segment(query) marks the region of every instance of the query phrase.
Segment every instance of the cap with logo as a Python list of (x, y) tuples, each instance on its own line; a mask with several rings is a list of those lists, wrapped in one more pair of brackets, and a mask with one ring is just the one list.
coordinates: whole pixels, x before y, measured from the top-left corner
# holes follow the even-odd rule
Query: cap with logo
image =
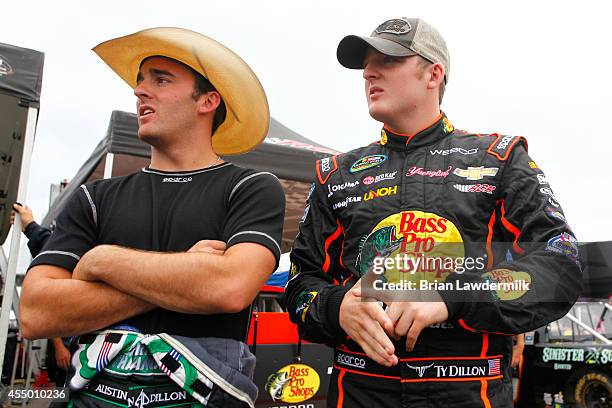
[(337, 54), (338, 61), (346, 68), (355, 69), (364, 69), (363, 63), (367, 49), (371, 46), (378, 51), (388, 56), (404, 57), (418, 55), (432, 63), (441, 63), (445, 70), (445, 83), (447, 82), (450, 70), (450, 59), (445, 40), (435, 28), (420, 18), (407, 18), (403, 17), (388, 20), (379, 25), (370, 36), (364, 36), (350, 35), (343, 38), (338, 45)]

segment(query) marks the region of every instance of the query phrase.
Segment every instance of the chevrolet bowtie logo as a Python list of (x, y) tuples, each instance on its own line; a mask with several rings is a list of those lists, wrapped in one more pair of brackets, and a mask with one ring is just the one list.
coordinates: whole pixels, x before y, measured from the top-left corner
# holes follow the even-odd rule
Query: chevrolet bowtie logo
[(434, 365), (434, 363), (431, 363), (431, 364), (427, 366), (423, 366), (415, 367), (410, 365), (406, 363), (407, 367), (413, 369), (417, 371), (419, 378), (422, 378), (426, 370)]
[(498, 173), (498, 168), (486, 168), (483, 166), (478, 167), (469, 167), (465, 169), (456, 168), (453, 172), (453, 174), (467, 179), (468, 180), (481, 180), (485, 176), (494, 176)]

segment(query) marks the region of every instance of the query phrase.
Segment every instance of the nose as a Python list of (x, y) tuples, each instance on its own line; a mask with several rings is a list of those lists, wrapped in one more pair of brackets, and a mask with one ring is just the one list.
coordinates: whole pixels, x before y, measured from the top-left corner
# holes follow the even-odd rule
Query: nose
[(366, 61), (363, 72), (363, 78), (366, 80), (370, 80), (378, 77), (379, 73), (374, 64), (371, 62)]
[(140, 81), (134, 89), (134, 92), (135, 96), (142, 100), (142, 99), (149, 98), (150, 94), (148, 90), (145, 85), (145, 81), (143, 80), (144, 81)]

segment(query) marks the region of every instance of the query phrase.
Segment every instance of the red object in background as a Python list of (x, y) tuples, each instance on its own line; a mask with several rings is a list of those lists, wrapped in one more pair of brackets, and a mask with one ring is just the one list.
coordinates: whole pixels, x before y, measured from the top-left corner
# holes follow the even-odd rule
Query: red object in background
[(257, 344), (296, 344), (298, 340), (298, 335), (297, 326), (290, 321), (288, 313), (282, 312), (255, 312), (252, 317), (248, 335), (247, 344), (252, 346), (255, 326), (255, 320), (257, 320)]
[(48, 376), (48, 374), (47, 370), (42, 370), (37, 374), (35, 376), (35, 381), (32, 385), (32, 388), (37, 388), (48, 387), (52, 385)]

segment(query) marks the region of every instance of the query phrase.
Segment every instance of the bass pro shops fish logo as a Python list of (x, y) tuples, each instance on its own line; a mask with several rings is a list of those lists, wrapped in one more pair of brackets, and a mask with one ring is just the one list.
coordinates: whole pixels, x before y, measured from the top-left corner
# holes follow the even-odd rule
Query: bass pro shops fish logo
[(310, 366), (303, 364), (291, 364), (281, 368), (277, 372), (270, 375), (266, 381), (265, 389), (270, 395), (274, 401), (279, 400), (288, 403), (299, 403), (307, 400), (313, 397), (318, 391), (320, 384), (320, 378), (317, 372)]
[[(419, 280), (436, 281), (443, 281), (455, 268), (455, 260), (464, 257), (465, 250), (460, 232), (452, 221), (433, 213), (418, 211), (403, 211), (387, 217), (378, 223), (371, 232), (362, 242), (356, 263), (356, 267), (362, 277), (372, 268), (375, 258), (405, 258), (403, 265), (396, 265), (392, 268), (387, 268), (381, 276), (384, 281), (396, 283), (408, 279), (418, 284)], [(424, 259), (435, 262), (424, 262)]]
[(0, 78), (4, 76), (6, 76), (10, 75), (14, 73), (13, 69), (6, 59), (1, 55), (0, 56)]

